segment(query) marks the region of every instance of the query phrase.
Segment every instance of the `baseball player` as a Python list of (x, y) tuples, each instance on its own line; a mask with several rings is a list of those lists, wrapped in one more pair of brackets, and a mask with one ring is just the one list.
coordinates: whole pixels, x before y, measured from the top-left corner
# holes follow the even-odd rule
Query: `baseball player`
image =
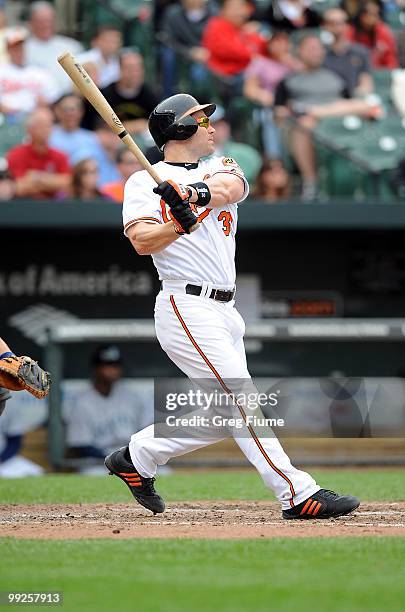
[[(163, 287), (156, 298), (155, 319), (157, 337), (163, 349), (174, 363), (191, 379), (214, 379), (225, 392), (233, 394), (227, 385), (229, 380), (250, 380), (243, 342), (244, 322), (234, 306), (235, 288), (235, 240), (238, 206), (248, 195), (249, 187), (241, 169), (234, 159), (221, 157), (202, 159), (214, 153), (214, 130), (209, 119), (215, 109), (215, 104), (200, 104), (188, 94), (179, 94), (162, 101), (149, 116), (149, 130), (157, 145), (164, 152), (164, 160), (154, 165), (163, 182), (156, 187), (146, 171), (136, 172), (126, 183), (123, 207), (124, 232), (139, 255), (151, 255)], [(356, 497), (339, 495), (329, 490), (321, 489), (310, 475), (294, 468), (276, 437), (260, 437), (252, 425), (248, 424), (244, 407), (237, 405), (246, 425), (244, 432), (234, 436), (236, 442), (281, 503), (283, 518), (288, 519), (308, 518), (313, 519), (334, 517), (352, 512), (360, 503)], [(124, 481), (137, 501), (155, 513), (164, 512), (165, 504), (154, 488), (156, 469), (173, 457), (179, 456), (217, 441), (218, 437), (205, 435), (173, 438), (154, 437), (154, 425), (132, 435), (128, 446), (106, 456), (105, 463), (109, 471)], [(200, 224), (198, 231), (189, 232), (198, 220)]]
[(11, 350), (4, 340), (0, 338), (0, 417), (4, 410), (6, 402), (10, 397), (8, 390), (26, 390), (36, 397), (42, 399), (48, 395), (50, 387), (50, 378), (49, 373), (41, 369), (36, 362), (27, 356), (17, 357)]

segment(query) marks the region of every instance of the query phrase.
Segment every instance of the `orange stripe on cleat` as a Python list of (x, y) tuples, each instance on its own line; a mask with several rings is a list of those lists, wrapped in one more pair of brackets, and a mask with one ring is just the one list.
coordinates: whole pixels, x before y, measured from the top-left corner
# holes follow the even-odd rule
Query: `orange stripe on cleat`
[(315, 500), (308, 509), (307, 512), (307, 513), (311, 515), (314, 509), (318, 502)]
[(135, 472), (131, 472), (133, 473), (119, 473), (119, 475), (124, 476), (135, 476), (133, 477), (139, 476), (139, 474)]
[(137, 487), (142, 486), (142, 483), (129, 483), (129, 486), (133, 487)]
[(318, 502), (318, 505), (317, 505), (312, 513), (312, 516), (316, 516), (319, 511), (321, 507), (321, 503)]
[(311, 504), (313, 500), (310, 498), (306, 503), (300, 513), (300, 515), (301, 515), (305, 514), (307, 509)]

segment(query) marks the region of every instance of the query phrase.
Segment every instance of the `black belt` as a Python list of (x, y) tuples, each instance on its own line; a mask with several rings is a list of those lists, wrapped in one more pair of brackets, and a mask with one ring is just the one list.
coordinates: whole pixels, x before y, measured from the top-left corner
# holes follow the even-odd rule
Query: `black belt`
[[(208, 297), (217, 301), (224, 302), (229, 302), (234, 299), (235, 294), (235, 290), (226, 290), (212, 289), (211, 293)], [(186, 293), (191, 295), (200, 296), (203, 288), (199, 285), (187, 284), (185, 288)]]

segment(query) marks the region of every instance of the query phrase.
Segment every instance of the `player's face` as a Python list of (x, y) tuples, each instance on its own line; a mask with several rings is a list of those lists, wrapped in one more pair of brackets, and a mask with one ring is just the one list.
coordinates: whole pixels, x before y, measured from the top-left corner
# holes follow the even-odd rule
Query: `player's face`
[(210, 124), (209, 119), (203, 111), (198, 111), (191, 116), (198, 122), (199, 126), (196, 132), (189, 141), (197, 151), (199, 157), (210, 155), (214, 152), (215, 148), (214, 137), (215, 131), (214, 127)]
[(96, 378), (105, 382), (112, 384), (118, 381), (122, 376), (122, 369), (120, 365), (110, 364), (105, 364), (97, 366), (95, 373)]

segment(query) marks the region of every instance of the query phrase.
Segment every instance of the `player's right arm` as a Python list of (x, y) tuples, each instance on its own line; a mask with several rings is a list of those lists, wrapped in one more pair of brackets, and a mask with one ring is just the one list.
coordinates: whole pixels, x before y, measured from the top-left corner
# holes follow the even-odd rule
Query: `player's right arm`
[[(190, 233), (190, 229), (197, 221), (197, 217), (191, 210), (188, 199), (188, 193), (185, 189), (177, 191), (178, 187), (174, 182), (176, 189), (172, 188), (169, 181), (160, 184), (167, 187), (162, 190), (153, 189), (153, 182), (144, 170), (133, 174), (125, 185), (123, 209), (124, 232), (139, 255), (152, 255), (162, 251), (182, 235)], [(169, 203), (171, 220), (163, 222), (162, 208), (166, 211), (164, 202)]]
[(153, 224), (140, 221), (128, 229), (126, 233), (131, 243), (139, 255), (151, 255), (160, 252), (179, 238), (180, 234), (175, 232), (174, 225), (172, 221), (162, 224)]

